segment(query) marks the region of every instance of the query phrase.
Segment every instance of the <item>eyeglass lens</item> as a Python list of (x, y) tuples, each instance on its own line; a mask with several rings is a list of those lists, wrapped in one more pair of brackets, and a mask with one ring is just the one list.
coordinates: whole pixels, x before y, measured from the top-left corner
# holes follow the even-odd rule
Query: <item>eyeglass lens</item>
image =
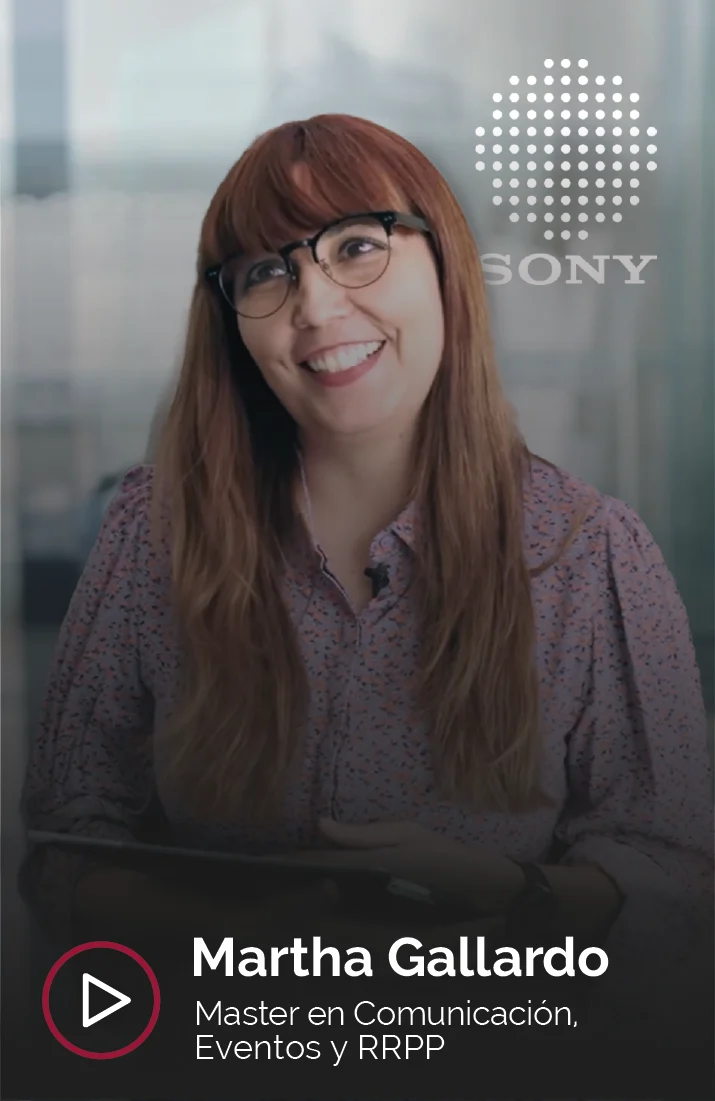
[[(390, 237), (379, 219), (364, 216), (358, 219), (347, 219), (324, 231), (316, 243), (316, 258), (323, 272), (337, 284), (349, 288), (365, 287), (379, 279), (387, 267), (390, 256)], [(265, 317), (279, 309), (287, 298), (293, 277), (289, 263), (279, 254), (242, 256), (223, 264), (220, 275), (221, 289), (229, 302), (240, 315), (253, 318)]]

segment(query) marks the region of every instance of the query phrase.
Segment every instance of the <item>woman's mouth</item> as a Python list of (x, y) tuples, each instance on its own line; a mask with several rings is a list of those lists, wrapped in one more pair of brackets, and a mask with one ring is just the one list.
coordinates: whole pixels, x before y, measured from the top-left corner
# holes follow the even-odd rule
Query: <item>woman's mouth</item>
[(301, 363), (301, 367), (307, 370), (318, 384), (328, 387), (343, 386), (355, 381), (369, 371), (378, 360), (385, 345), (386, 341), (369, 342), (343, 345), (324, 355), (317, 356)]

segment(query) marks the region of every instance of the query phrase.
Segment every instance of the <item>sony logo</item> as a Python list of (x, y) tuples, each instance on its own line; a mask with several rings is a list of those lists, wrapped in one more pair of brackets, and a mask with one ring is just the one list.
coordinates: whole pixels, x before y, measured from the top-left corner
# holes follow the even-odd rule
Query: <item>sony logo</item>
[[(637, 264), (633, 255), (596, 255), (588, 259), (579, 255), (566, 255), (561, 259), (549, 253), (534, 253), (523, 257), (517, 264), (518, 275), (523, 282), (537, 286), (548, 285), (561, 279), (564, 271), (569, 275), (562, 281), (568, 284), (582, 284), (584, 280), (578, 276), (582, 273), (595, 283), (604, 284), (606, 272), (605, 262), (610, 261), (609, 270), (615, 270), (627, 276), (623, 281), (626, 285), (643, 285), (646, 281), (639, 276), (649, 262), (658, 259), (655, 255), (640, 256)], [(482, 256), (482, 266), (487, 284), (499, 285), (510, 282), (514, 276), (511, 266), (512, 260), (510, 255), (489, 253)]]

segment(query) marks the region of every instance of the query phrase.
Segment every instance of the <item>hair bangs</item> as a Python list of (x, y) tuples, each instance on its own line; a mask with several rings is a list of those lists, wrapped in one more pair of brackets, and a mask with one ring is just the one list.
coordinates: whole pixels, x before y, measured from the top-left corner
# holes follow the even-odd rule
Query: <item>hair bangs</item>
[(223, 255), (272, 250), (317, 231), (331, 220), (355, 213), (392, 208), (406, 203), (400, 197), (405, 190), (380, 145), (369, 132), (355, 134), (348, 125), (314, 119), (308, 122), (287, 124), (267, 133), (246, 152), (229, 184), (217, 237)]

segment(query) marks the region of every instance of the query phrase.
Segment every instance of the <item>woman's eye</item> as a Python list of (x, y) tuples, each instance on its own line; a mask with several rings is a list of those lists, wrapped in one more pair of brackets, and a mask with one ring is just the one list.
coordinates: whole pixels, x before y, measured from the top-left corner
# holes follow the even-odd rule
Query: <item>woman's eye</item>
[(358, 258), (383, 247), (379, 242), (366, 238), (355, 238), (342, 243), (341, 250), (341, 255), (347, 259), (353, 259)]
[(246, 286), (249, 287), (269, 281), (274, 278), (280, 278), (285, 276), (286, 272), (286, 267), (282, 262), (275, 260), (254, 266), (249, 272), (246, 278)]

